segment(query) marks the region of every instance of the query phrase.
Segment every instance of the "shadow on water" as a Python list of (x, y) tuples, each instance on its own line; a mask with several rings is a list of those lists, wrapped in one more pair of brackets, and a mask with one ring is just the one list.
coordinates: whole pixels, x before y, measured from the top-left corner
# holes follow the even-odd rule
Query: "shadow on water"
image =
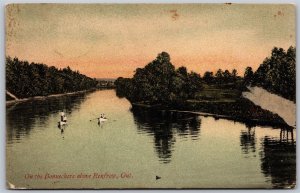
[[(261, 170), (264, 175), (271, 178), (271, 182), (274, 188), (279, 188), (294, 187), (296, 180), (296, 143), (294, 139), (294, 129), (284, 129), (286, 128), (278, 130), (280, 133), (280, 137), (278, 138), (266, 136), (262, 138), (261, 145), (261, 149), (259, 153), (261, 161)], [(257, 139), (255, 135), (255, 128), (247, 125), (247, 131), (243, 130), (241, 131), (240, 140), (240, 145), (243, 153), (248, 155), (252, 153), (256, 152)]]
[(59, 112), (63, 110), (68, 114), (71, 114), (73, 110), (78, 109), (81, 103), (86, 100), (86, 95), (89, 93), (78, 93), (80, 94), (57, 97), (49, 98), (42, 100), (34, 100), (21, 103), (10, 106), (7, 107), (6, 119), (7, 131), (7, 139), (8, 143), (12, 143), (14, 139), (18, 141), (22, 137), (30, 135), (31, 130), (33, 129), (36, 124), (42, 127), (46, 125), (50, 115), (55, 115)]
[(280, 129), (280, 138), (272, 138), (265, 136), (262, 140), (262, 149), (260, 153), (261, 159), (261, 167), (263, 174), (267, 177), (271, 177), (271, 181), (274, 188), (281, 188), (294, 187), (296, 182), (296, 144), (294, 140), (294, 135), (293, 130), (288, 129)]
[(244, 154), (249, 154), (251, 152), (256, 152), (256, 141), (255, 132), (255, 128), (254, 128), (250, 126), (245, 126), (247, 127), (247, 131), (243, 130), (241, 130), (240, 140), (241, 146), (241, 148)]
[[(263, 174), (267, 177), (271, 177), (271, 182), (274, 188), (281, 188), (294, 187), (296, 182), (296, 144), (294, 140), (294, 131), (290, 129), (280, 129), (280, 138), (273, 138), (266, 136), (263, 138), (261, 144), (262, 148), (260, 152), (261, 164), (261, 169)], [(246, 139), (251, 139), (252, 142), (252, 137)]]
[(134, 106), (131, 110), (134, 116), (135, 123), (137, 124), (138, 132), (140, 134), (146, 134), (154, 137), (154, 147), (156, 152), (159, 159), (162, 163), (167, 163), (171, 162), (172, 153), (174, 150), (174, 145), (176, 141), (176, 136), (183, 138), (191, 137), (192, 140), (198, 140), (200, 131), (201, 121), (200, 117), (196, 115), (185, 113), (181, 113), (166, 111), (161, 111), (150, 109), (135, 107)]
[(58, 124), (57, 128), (60, 130), (61, 136), (63, 140), (64, 138), (64, 133), (68, 125), (67, 124), (63, 125)]

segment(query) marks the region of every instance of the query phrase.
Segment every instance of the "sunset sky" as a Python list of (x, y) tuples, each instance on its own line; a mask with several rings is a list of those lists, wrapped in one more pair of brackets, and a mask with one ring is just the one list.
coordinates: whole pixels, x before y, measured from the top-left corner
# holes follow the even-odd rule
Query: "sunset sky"
[(71, 5), (65, 4), (24, 4), (22, 5), (8, 5), (6, 11), (6, 55), (31, 62), (43, 63), (60, 68), (69, 66), (74, 70), (78, 70), (82, 73), (94, 78), (104, 78), (131, 77), (137, 67), (142, 67), (154, 60), (159, 52), (166, 51), (171, 55), (171, 61), (176, 67), (185, 66), (190, 70), (203, 74), (206, 70), (215, 71), (219, 68), (232, 70), (233, 68), (237, 69), (239, 75), (243, 75), (246, 66), (252, 66), (255, 70), (264, 59), (270, 55), (271, 49), (275, 46), (287, 49), (290, 45), (295, 46), (295, 7), (291, 5), (237, 5), (213, 4), (157, 5), (136, 4), (127, 5), (75, 4)]

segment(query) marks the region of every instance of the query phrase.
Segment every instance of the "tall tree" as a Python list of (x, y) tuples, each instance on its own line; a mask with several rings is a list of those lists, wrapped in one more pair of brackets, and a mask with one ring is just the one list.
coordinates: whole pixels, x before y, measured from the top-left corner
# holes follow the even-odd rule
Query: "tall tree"
[[(124, 93), (126, 98), (133, 102), (139, 102), (151, 104), (179, 104), (185, 101), (190, 97), (194, 97), (196, 92), (198, 92), (202, 87), (201, 77), (195, 73), (189, 73), (185, 67), (181, 67), (176, 70), (170, 61), (170, 57), (168, 53), (162, 51), (153, 61), (148, 64), (143, 68), (136, 69), (135, 73), (132, 79), (128, 80), (122, 78), (118, 78), (116, 82), (117, 93)], [(125, 85), (131, 85), (129, 86), (123, 86)]]
[(253, 78), (253, 73), (254, 75), (252, 68), (253, 67), (246, 67), (244, 75), (244, 83), (245, 85), (249, 85), (251, 82)]
[(291, 47), (286, 51), (281, 48), (274, 47), (271, 52), (271, 56), (265, 59), (254, 74), (253, 81), (255, 85), (261, 86), (269, 91), (282, 96), (288, 99), (295, 101), (296, 99), (296, 48)]
[(213, 72), (206, 71), (203, 76), (203, 80), (207, 83), (213, 83), (214, 81)]

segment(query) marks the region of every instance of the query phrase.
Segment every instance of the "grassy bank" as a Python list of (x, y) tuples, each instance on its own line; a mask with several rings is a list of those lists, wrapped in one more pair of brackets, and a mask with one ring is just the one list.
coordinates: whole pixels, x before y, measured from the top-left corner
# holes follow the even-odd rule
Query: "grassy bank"
[(162, 108), (174, 111), (190, 113), (198, 114), (204, 116), (211, 116), (217, 118), (223, 118), (232, 120), (242, 122), (250, 126), (253, 125), (269, 125), (281, 127), (289, 127), (284, 121), (281, 117), (254, 104), (250, 101), (242, 97), (242, 93), (241, 89), (233, 87), (232, 85), (208, 85), (206, 84), (201, 92), (197, 93), (196, 98), (192, 100), (188, 100), (184, 103), (179, 105), (164, 107), (166, 106), (154, 107), (157, 109), (162, 109)]

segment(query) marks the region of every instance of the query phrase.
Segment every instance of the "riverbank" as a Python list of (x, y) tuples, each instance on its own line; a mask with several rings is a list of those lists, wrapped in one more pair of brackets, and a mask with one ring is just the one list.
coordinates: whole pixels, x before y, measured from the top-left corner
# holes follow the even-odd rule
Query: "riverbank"
[(132, 103), (133, 106), (144, 108), (149, 108), (159, 110), (166, 110), (175, 112), (190, 113), (199, 115), (204, 116), (210, 116), (219, 119), (219, 118), (231, 120), (244, 123), (247, 125), (252, 126), (258, 125), (265, 126), (272, 126), (288, 128), (292, 128), (280, 115), (273, 111), (268, 109), (264, 109), (243, 96), (241, 89), (226, 87), (226, 85), (205, 85), (204, 89), (198, 93), (196, 99), (186, 101), (183, 104), (166, 106), (162, 105), (152, 105), (141, 103)]
[(289, 125), (295, 128), (296, 128), (296, 104), (292, 101), (286, 99), (275, 94), (273, 94), (259, 87), (248, 87), (249, 92), (243, 92), (243, 97), (246, 98), (262, 108), (270, 111), (277, 114), (284, 119), (285, 122)]
[(83, 93), (89, 92), (97, 90), (98, 89), (94, 88), (92, 89), (79, 91), (66, 93), (55, 94), (44, 96), (38, 96), (25, 98), (14, 100), (12, 100), (6, 101), (6, 106), (8, 106), (18, 103), (34, 100), (45, 100), (45, 99), (58, 97), (72, 95)]
[(249, 102), (245, 100), (243, 103), (248, 105), (241, 106), (241, 102), (229, 103), (225, 104), (215, 103), (202, 103), (204, 102), (192, 103), (186, 104), (185, 108), (181, 108), (175, 109), (171, 107), (156, 106), (156, 107), (151, 106), (137, 103), (132, 104), (133, 108), (145, 108), (160, 111), (168, 111), (173, 112), (194, 114), (206, 117), (213, 117), (216, 119), (225, 119), (243, 123), (251, 127), (258, 125), (263, 126), (270, 126), (284, 128), (292, 128), (286, 124), (284, 120), (276, 114), (273, 114), (272, 112), (262, 109), (258, 106), (254, 105)]

